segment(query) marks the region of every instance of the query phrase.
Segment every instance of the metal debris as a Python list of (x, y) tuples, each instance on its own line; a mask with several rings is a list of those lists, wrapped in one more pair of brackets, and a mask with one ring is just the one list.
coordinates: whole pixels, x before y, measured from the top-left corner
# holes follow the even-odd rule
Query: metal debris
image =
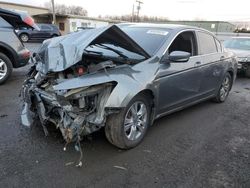
[(120, 166), (112, 166), (115, 168), (123, 170), (127, 170), (127, 168)]

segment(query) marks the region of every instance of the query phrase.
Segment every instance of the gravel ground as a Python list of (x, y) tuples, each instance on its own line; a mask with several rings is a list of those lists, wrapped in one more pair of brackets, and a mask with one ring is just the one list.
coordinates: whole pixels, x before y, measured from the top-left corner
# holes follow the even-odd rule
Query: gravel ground
[[(79, 155), (71, 145), (65, 153), (63, 150), (64, 142), (59, 132), (52, 128), (50, 136), (45, 137), (41, 127), (24, 128), (20, 124), (20, 117), (21, 101), (18, 94), (28, 66), (14, 71), (10, 80), (0, 88), (0, 187), (96, 187), (213, 187), (250, 187), (250, 121), (249, 117), (250, 107), (250, 80), (245, 78), (238, 78), (226, 102), (222, 104), (218, 104), (208, 101), (157, 120), (150, 129), (143, 142), (137, 147), (128, 151), (122, 151), (109, 144), (105, 138), (102, 130), (82, 142), (84, 153), (84, 164), (82, 168), (76, 168), (73, 163), (78, 159)], [(27, 44), (28, 48), (36, 48), (38, 44)]]

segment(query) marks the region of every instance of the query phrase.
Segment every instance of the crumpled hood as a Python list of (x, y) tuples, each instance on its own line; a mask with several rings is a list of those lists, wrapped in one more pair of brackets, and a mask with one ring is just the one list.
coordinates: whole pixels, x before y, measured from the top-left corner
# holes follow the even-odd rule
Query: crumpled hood
[(98, 42), (111, 42), (115, 44), (119, 45), (133, 52), (140, 54), (146, 58), (151, 56), (146, 52), (134, 41), (118, 27), (115, 25), (111, 25), (111, 26), (94, 29), (87, 30), (67, 35), (51, 39), (45, 41), (38, 52), (38, 58), (37, 70), (45, 74), (49, 72), (59, 72), (64, 70), (68, 68), (82, 60), (82, 56), (85, 49), (91, 44)]
[(231, 52), (236, 53), (234, 54), (238, 57), (250, 57), (250, 50), (241, 50), (237, 49), (227, 48), (228, 51), (233, 51)]

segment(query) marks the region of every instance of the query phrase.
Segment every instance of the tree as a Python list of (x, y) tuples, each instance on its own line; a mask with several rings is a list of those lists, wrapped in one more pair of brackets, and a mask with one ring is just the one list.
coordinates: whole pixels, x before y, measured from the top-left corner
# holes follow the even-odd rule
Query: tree
[[(88, 14), (87, 10), (80, 6), (75, 6), (73, 5), (69, 6), (62, 4), (55, 4), (55, 12), (58, 14), (69, 14), (76, 15), (87, 16)], [(46, 2), (44, 5), (45, 7), (49, 9), (50, 12), (52, 12), (52, 4), (50, 2)]]
[[(142, 22), (163, 22), (168, 21), (168, 18), (164, 17), (149, 16), (143, 15), (139, 17), (139, 21)], [(134, 14), (134, 18), (132, 20), (132, 15), (120, 15), (122, 16), (112, 15), (114, 16), (107, 15), (103, 17), (99, 15), (99, 18), (102, 18), (116, 20), (127, 21), (129, 22), (133, 20), (136, 20), (136, 16)]]

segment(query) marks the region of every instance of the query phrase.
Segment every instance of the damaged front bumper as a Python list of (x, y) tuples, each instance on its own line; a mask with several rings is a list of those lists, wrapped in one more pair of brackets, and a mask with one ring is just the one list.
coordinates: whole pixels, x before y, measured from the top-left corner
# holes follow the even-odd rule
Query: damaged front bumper
[[(33, 124), (34, 119), (38, 119), (43, 128), (46, 135), (48, 134), (46, 126), (49, 124), (54, 124), (61, 132), (64, 138), (67, 143), (79, 140), (81, 136), (87, 135), (98, 130), (105, 125), (106, 116), (105, 105), (115, 84), (113, 83), (107, 83), (96, 85), (80, 88), (64, 90), (54, 90), (53, 85), (50, 81), (49, 76), (45, 76), (33, 69), (33, 72), (25, 82), (24, 82), (22, 90), (22, 95), (24, 102), (21, 119), (23, 125), (29, 127)], [(54, 85), (58, 79), (53, 78)]]

